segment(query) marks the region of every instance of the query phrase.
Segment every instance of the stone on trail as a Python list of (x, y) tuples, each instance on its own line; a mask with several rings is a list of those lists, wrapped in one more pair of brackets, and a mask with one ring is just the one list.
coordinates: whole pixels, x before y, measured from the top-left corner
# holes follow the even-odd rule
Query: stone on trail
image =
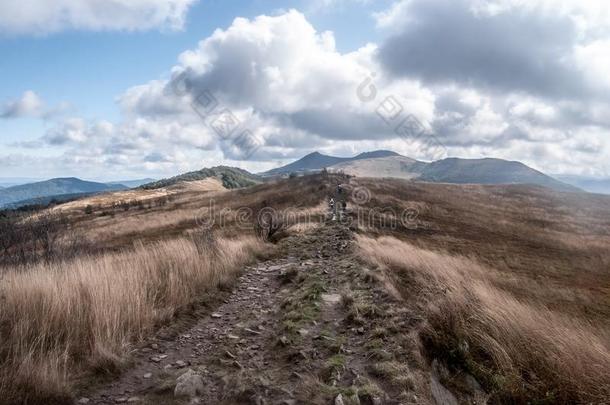
[(341, 295), (339, 294), (323, 294), (322, 293), (321, 298), (325, 303), (329, 305), (333, 305), (339, 303), (341, 300)]
[(88, 404), (90, 401), (90, 399), (85, 397), (79, 399), (78, 404)]
[(204, 393), (204, 382), (202, 377), (194, 371), (192, 369), (188, 369), (185, 373), (178, 377), (174, 393), (175, 397), (187, 397), (191, 398), (195, 397)]

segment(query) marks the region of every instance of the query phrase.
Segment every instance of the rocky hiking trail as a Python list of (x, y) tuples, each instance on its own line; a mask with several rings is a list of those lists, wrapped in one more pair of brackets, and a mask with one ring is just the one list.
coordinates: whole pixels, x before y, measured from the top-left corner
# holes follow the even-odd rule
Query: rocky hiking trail
[(353, 235), (349, 228), (331, 220), (323, 226), (309, 233), (290, 236), (280, 242), (281, 257), (246, 268), (229, 295), (187, 330), (174, 337), (157, 336), (134, 353), (134, 366), (122, 374), (119, 379), (92, 392), (83, 392), (75, 403), (102, 404), (129, 403), (154, 404), (368, 404), (457, 403), (452, 395), (426, 369), (413, 326), (421, 321), (386, 290), (373, 273), (355, 258)]

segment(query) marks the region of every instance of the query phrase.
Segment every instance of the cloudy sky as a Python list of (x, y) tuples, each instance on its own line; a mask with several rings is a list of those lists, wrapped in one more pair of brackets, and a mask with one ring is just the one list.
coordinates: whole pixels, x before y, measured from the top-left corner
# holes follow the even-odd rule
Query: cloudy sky
[[(226, 164), (257, 171), (275, 167), (315, 150), (345, 156), (376, 149), (390, 149), (422, 161), (451, 156), (470, 158), (495, 157), (521, 161), (547, 173), (610, 177), (610, 3), (605, 0), (302, 0), (278, 2), (266, 0), (25, 0), (0, 2), (0, 177), (48, 177), (71, 176), (100, 180), (166, 176), (207, 166)], [(399, 136), (397, 128), (414, 119), (426, 130), (424, 136)]]

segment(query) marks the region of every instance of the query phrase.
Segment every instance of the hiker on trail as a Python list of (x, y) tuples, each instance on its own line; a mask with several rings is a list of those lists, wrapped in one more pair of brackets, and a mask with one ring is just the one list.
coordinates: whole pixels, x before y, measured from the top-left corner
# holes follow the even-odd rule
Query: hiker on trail
[(330, 207), (333, 208), (334, 208), (335, 202), (334, 203), (334, 198), (331, 198), (330, 201)]
[(342, 188), (341, 186), (337, 186), (337, 194), (342, 194)]

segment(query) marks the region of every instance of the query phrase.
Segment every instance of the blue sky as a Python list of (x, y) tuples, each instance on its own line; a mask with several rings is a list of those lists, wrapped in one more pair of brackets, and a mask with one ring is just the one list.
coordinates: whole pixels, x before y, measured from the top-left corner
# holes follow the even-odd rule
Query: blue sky
[(0, 37), (0, 51), (3, 57), (0, 63), (0, 73), (4, 79), (0, 91), (0, 100), (9, 100), (29, 89), (35, 89), (52, 105), (66, 100), (87, 117), (118, 119), (118, 111), (113, 99), (132, 85), (166, 75), (181, 51), (195, 47), (200, 40), (210, 35), (216, 28), (229, 26), (235, 17), (252, 17), (263, 14), (279, 13), (283, 9), (297, 8), (307, 12), (308, 18), (321, 30), (332, 30), (336, 32), (338, 50), (347, 51), (356, 49), (377, 36), (371, 14), (381, 3), (347, 7), (337, 6), (320, 9), (309, 5), (309, 1), (283, 1), (280, 9), (278, 1), (237, 1), (205, 0), (195, 4), (190, 10), (183, 31), (153, 30), (141, 32), (89, 32), (81, 30), (31, 36)]
[[(377, 33), (372, 22), (371, 11), (380, 7), (369, 4), (350, 8), (338, 6), (321, 9), (308, 5), (308, 1), (292, 1), (282, 2), (282, 8), (278, 8), (278, 1), (235, 1), (207, 0), (195, 4), (189, 12), (184, 29), (176, 31), (112, 32), (89, 32), (81, 30), (30, 36), (0, 36), (0, 73), (4, 79), (0, 91), (0, 100), (10, 100), (32, 88), (52, 105), (67, 101), (80, 114), (92, 118), (115, 120), (119, 118), (119, 109), (113, 100), (131, 85), (168, 75), (168, 70), (176, 61), (177, 55), (184, 50), (195, 47), (200, 40), (210, 35), (216, 28), (229, 26), (236, 16), (251, 17), (268, 13), (279, 13), (282, 9), (299, 8), (308, 11), (308, 15), (321, 30), (331, 29), (337, 33), (337, 48), (346, 51), (356, 49), (375, 37)], [(3, 141), (20, 141), (25, 133), (33, 131), (32, 138), (41, 135), (42, 127), (34, 122), (22, 122), (22, 129), (14, 123), (3, 123), (1, 136)], [(362, 29), (355, 30), (351, 27), (356, 21)]]
[[(603, 116), (610, 108), (604, 90), (609, 83), (600, 77), (609, 63), (603, 56), (609, 50), (607, 8), (601, 2), (565, 2), (565, 10), (555, 14), (543, 5), (527, 7), (514, 0), (494, 0), (499, 7), (482, 11), (477, 0), (398, 0), (240, 1), (146, 0), (141, 10), (125, 1), (119, 8), (103, 0), (51, 0), (42, 3), (36, 13), (10, 5), (0, 5), (0, 157), (0, 177), (79, 176), (98, 179), (162, 176), (224, 162), (257, 171), (278, 165), (315, 149), (345, 155), (377, 148), (389, 148), (424, 160), (432, 158), (425, 145), (413, 145), (392, 138), (392, 131), (380, 124), (375, 106), (359, 105), (352, 92), (370, 71), (375, 71), (380, 94), (394, 96), (442, 141), (447, 155), (469, 157), (495, 156), (521, 161), (548, 172), (608, 177), (608, 121)], [(187, 68), (195, 82), (205, 84), (257, 137), (256, 153), (245, 155), (212, 132), (207, 124), (196, 121), (175, 105), (185, 102), (160, 95), (174, 74)], [(224, 76), (233, 59), (258, 71), (250, 77), (234, 77), (250, 73), (242, 67)], [(291, 23), (302, 30), (286, 41)], [(208, 40), (207, 48), (197, 48), (200, 40)], [(303, 47), (303, 55), (289, 51)], [(152, 23), (147, 13), (156, 15)], [(242, 17), (245, 24), (233, 22)], [(577, 17), (586, 22), (576, 25)]]
[[(156, 29), (143, 31), (102, 31), (72, 30), (50, 33), (34, 33), (30, 35), (16, 35), (9, 33), (0, 36), (0, 74), (3, 79), (0, 88), (0, 102), (14, 99), (31, 88), (50, 105), (66, 104), (66, 115), (77, 115), (91, 119), (119, 120), (121, 113), (115, 99), (130, 86), (169, 75), (169, 68), (175, 64), (178, 54), (197, 45), (200, 40), (207, 37), (217, 28), (229, 26), (235, 17), (252, 17), (263, 14), (277, 14), (286, 9), (295, 8), (302, 10), (322, 30), (334, 30), (337, 34), (337, 48), (343, 51), (356, 49), (379, 35), (372, 21), (372, 12), (381, 9), (383, 1), (347, 7), (341, 4), (326, 6), (309, 1), (288, 1), (280, 2), (267, 0), (245, 1), (206, 0), (197, 2), (190, 8), (183, 28), (179, 30)], [(37, 140), (54, 124), (48, 121), (26, 117), (18, 120), (0, 120), (0, 141), (6, 151), (22, 152), (14, 143)], [(55, 156), (58, 152), (57, 148), (47, 147), (41, 150), (27, 150), (28, 155)], [(4, 171), (0, 167), (0, 176), (18, 176), (22, 172)], [(44, 173), (28, 172), (28, 175), (44, 177)], [(360, 26), (358, 30), (353, 29), (354, 24)]]

